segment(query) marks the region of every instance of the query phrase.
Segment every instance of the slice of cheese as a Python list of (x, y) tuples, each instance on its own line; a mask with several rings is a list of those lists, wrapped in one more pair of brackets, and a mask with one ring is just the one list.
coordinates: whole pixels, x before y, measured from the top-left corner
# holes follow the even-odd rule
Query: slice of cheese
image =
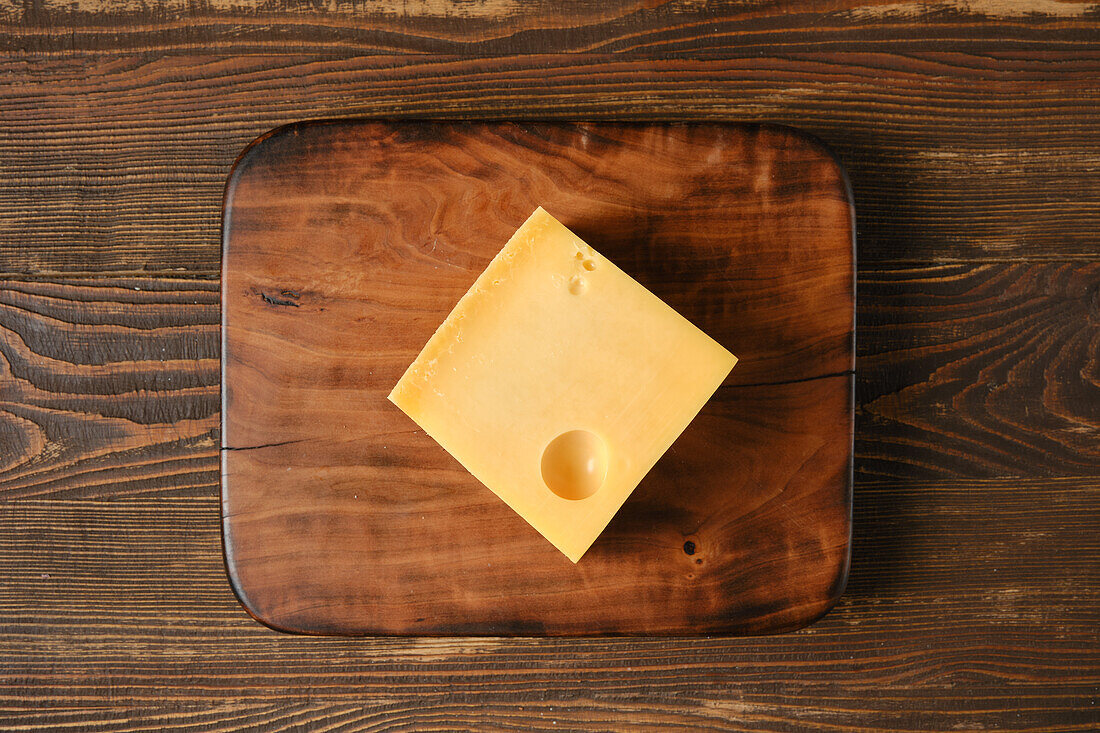
[(738, 361), (733, 355), (539, 208), (518, 230), (444, 321), (388, 397), (468, 470), (576, 563), (654, 464), (692, 420)]

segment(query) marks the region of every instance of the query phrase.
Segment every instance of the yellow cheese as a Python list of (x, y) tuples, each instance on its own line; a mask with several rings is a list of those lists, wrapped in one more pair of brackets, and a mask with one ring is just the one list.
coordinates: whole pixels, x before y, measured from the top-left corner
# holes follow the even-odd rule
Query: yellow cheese
[(541, 209), (531, 215), (462, 298), (391, 392), (389, 399), (573, 562), (579, 560), (644, 476), (692, 420), (737, 362), (734, 356)]

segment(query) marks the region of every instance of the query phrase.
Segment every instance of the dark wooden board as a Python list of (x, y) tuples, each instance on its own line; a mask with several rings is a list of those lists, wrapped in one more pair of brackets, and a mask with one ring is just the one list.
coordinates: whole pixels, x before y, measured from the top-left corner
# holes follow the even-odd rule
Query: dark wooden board
[[(298, 125), (277, 131), (250, 148), (238, 162), (227, 188), (223, 272), (223, 518), (227, 561), (235, 589), (254, 616), (279, 629), (320, 633), (537, 634), (771, 632), (798, 628), (833, 606), (846, 582), (850, 536), (854, 335), (853, 211), (845, 172), (821, 144), (791, 128), (729, 125), (500, 124), (348, 122)], [(449, 310), (526, 216), (541, 204), (612, 260), (741, 358), (739, 366), (643, 483), (577, 566), (568, 561), (384, 398)]]

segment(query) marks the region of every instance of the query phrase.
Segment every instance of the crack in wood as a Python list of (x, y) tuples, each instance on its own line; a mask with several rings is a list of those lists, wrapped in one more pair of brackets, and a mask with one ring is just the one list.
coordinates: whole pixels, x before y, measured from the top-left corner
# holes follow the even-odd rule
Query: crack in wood
[(721, 389), (745, 388), (769, 386), (778, 386), (801, 383), (846, 376), (854, 376), (856, 370), (852, 369), (794, 379), (775, 381), (725, 385)]
[(266, 448), (283, 446), (298, 443), (306, 442), (306, 439), (297, 439), (284, 441), (268, 443), (251, 446), (222, 446), (220, 451), (242, 451), (257, 450)]

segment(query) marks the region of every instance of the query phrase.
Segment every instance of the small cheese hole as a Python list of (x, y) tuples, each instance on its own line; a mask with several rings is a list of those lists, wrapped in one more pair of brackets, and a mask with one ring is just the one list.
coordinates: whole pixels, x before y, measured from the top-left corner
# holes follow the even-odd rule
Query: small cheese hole
[(583, 264), (584, 269), (588, 271), (594, 271), (596, 268), (596, 262), (593, 260), (585, 260)]
[(573, 430), (560, 434), (546, 446), (542, 455), (541, 470), (543, 479), (547, 487), (559, 497), (570, 500), (582, 500), (594, 495), (603, 484), (606, 477), (608, 462), (607, 448), (604, 442), (598, 435), (586, 430)]
[(568, 287), (570, 293), (576, 295), (580, 295), (586, 292), (588, 285), (584, 277), (577, 275), (570, 279)]

